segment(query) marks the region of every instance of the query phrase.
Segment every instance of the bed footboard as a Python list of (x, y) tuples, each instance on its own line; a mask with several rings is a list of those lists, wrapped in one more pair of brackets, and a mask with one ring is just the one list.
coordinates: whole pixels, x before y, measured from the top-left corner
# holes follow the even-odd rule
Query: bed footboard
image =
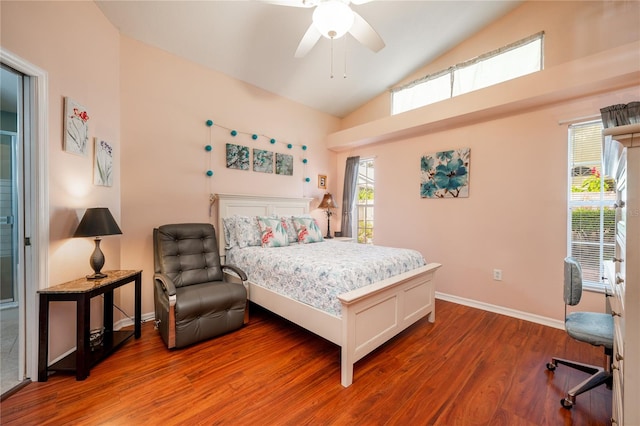
[(345, 387), (351, 386), (353, 379), (353, 365), (360, 359), (420, 319), (428, 315), (429, 322), (435, 321), (435, 287), (434, 278), (435, 272), (441, 265), (436, 263), (432, 263), (425, 266), (354, 291), (337, 296), (342, 303), (342, 327), (341, 384)]

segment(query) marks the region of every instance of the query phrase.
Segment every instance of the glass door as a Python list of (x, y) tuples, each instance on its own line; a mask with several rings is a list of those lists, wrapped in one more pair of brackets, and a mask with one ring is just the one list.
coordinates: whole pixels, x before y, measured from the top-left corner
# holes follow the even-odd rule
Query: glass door
[(4, 308), (17, 304), (16, 295), (17, 291), (14, 273), (15, 269), (15, 248), (16, 233), (13, 226), (15, 215), (14, 207), (15, 191), (15, 180), (13, 176), (15, 153), (17, 137), (17, 133), (0, 130), (0, 302)]
[(19, 231), (21, 224), (20, 215), (22, 199), (21, 165), (22, 149), (21, 139), (22, 101), (22, 75), (4, 66), (0, 70), (0, 223), (0, 374), (0, 391), (3, 396), (22, 382), (25, 374), (23, 303), (22, 296), (23, 288), (21, 269), (24, 265), (19, 250)]

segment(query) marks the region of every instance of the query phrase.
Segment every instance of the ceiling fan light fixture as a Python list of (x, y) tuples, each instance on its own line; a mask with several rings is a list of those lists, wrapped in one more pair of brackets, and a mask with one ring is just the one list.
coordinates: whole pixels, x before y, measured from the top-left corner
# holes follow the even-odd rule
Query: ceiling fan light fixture
[(321, 34), (325, 37), (331, 39), (340, 38), (350, 30), (354, 22), (354, 13), (348, 5), (339, 0), (328, 0), (320, 3), (316, 6), (312, 17), (313, 23)]

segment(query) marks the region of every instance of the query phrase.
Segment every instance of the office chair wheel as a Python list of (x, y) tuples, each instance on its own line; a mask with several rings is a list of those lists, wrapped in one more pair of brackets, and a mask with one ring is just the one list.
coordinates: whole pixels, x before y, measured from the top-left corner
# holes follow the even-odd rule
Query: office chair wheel
[(572, 408), (574, 404), (570, 401), (565, 398), (564, 398), (560, 400), (560, 402), (562, 407), (569, 410), (570, 409)]
[(549, 364), (548, 362), (546, 366), (549, 371), (554, 371), (556, 368), (556, 364), (550, 362)]

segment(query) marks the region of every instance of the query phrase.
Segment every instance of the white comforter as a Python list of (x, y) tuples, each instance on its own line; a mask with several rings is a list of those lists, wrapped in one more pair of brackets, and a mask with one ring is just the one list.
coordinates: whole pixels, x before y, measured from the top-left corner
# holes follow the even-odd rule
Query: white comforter
[(294, 244), (284, 247), (270, 248), (256, 247), (234, 248), (226, 252), (226, 263), (238, 266), (246, 272), (250, 282), (267, 288), (337, 316), (341, 314), (341, 305), (336, 296), (408, 271), (427, 264), (421, 254), (413, 250), (326, 240), (311, 244)]

